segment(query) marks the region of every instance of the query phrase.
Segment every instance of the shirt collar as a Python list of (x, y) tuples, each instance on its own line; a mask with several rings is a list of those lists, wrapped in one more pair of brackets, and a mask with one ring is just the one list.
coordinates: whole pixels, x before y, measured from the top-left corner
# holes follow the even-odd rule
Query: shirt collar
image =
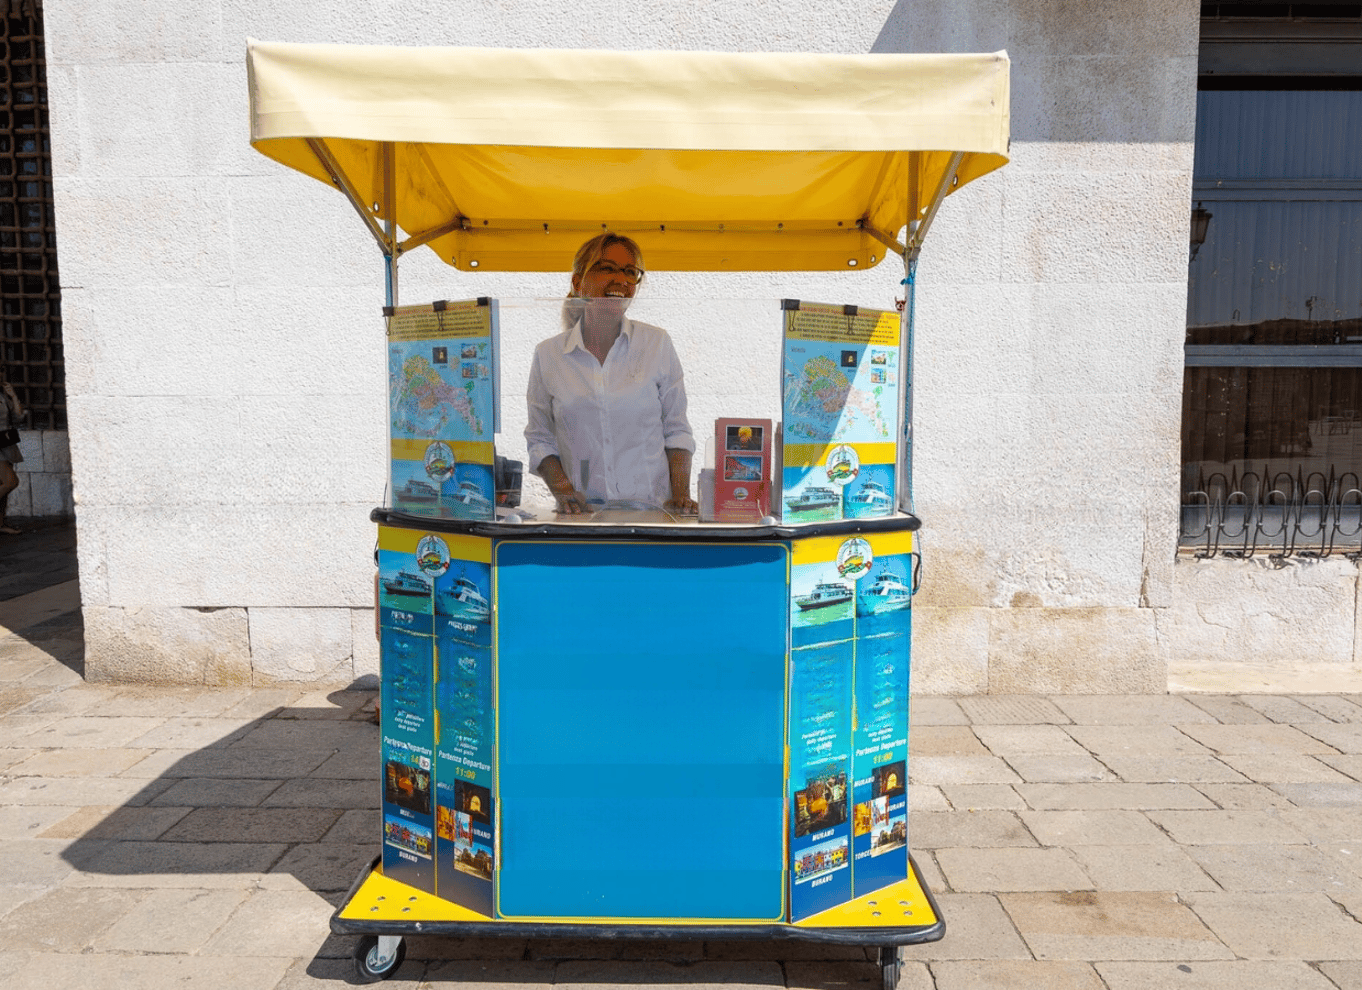
[[(563, 345), (563, 353), (567, 354), (577, 349), (585, 349), (582, 334), (582, 319), (578, 318), (571, 328), (567, 331)], [(621, 332), (626, 338), (631, 337), (634, 322), (626, 316), (621, 318)]]

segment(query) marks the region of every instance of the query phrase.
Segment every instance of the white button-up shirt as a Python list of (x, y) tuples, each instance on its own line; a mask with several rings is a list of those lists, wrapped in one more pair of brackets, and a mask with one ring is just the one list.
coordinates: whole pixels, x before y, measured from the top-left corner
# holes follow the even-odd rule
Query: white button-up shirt
[(602, 365), (583, 343), (580, 321), (569, 330), (537, 345), (527, 387), (528, 423), (525, 432), (531, 469), (536, 472), (546, 456), (557, 455), (574, 487), (592, 500), (636, 499), (662, 504), (672, 496), (665, 448), (694, 451), (695, 445), (686, 415), (687, 401), (681, 364), (669, 337), (660, 327), (624, 319), (621, 331)]

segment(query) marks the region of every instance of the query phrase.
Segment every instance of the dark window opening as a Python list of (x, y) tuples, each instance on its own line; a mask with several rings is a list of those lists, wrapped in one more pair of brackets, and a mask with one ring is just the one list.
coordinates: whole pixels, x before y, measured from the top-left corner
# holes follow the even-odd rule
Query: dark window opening
[(11, 10), (11, 16), (0, 17), (5, 33), (0, 42), (0, 364), (6, 380), (14, 386), (29, 416), (24, 426), (34, 429), (65, 429), (67, 424), (59, 281), (57, 264), (42, 13), (36, 4), (32, 14)]

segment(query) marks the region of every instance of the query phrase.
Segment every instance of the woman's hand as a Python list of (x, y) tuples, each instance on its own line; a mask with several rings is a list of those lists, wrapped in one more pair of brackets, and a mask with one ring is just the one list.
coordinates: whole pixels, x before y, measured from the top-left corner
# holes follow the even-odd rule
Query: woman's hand
[(687, 495), (679, 498), (670, 499), (663, 505), (666, 511), (674, 515), (692, 516), (697, 515), (699, 510), (698, 503)]
[(549, 455), (542, 460), (538, 467), (538, 472), (548, 486), (556, 501), (558, 514), (582, 514), (590, 511), (584, 494), (575, 489), (562, 466), (560, 459), (555, 455)]

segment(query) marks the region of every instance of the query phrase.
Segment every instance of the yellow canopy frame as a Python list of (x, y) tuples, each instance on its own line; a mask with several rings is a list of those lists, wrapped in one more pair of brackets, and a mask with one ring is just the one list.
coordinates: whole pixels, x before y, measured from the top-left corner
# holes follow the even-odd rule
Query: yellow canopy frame
[(401, 253), (425, 244), (458, 269), (482, 271), (562, 271), (583, 239), (608, 228), (636, 238), (653, 270), (829, 270), (873, 267), (889, 252), (914, 257), (944, 195), (1006, 163), (1009, 137), (1009, 63), (1006, 53), (954, 55), (860, 55), (417, 48), (266, 43), (248, 41), (252, 145), (265, 155), (344, 191), (393, 266)]

